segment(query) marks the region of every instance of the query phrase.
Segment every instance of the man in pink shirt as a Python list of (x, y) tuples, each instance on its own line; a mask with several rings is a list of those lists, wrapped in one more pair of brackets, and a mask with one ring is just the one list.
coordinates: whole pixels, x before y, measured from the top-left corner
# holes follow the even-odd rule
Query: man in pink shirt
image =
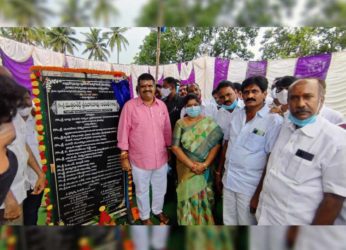
[(139, 97), (132, 99), (126, 103), (121, 113), (118, 130), (118, 146), (121, 150), (121, 164), (124, 171), (128, 171), (132, 168), (133, 179), (136, 189), (136, 198), (141, 220), (144, 225), (151, 225), (150, 214), (150, 207), (149, 188), (151, 183), (152, 191), (152, 204), (151, 209), (155, 217), (159, 218), (160, 224), (167, 224), (169, 219), (162, 211), (167, 185), (167, 164), (168, 158), (167, 149), (171, 144), (171, 140), (172, 134), (169, 116), (166, 105), (160, 100), (155, 97), (155, 81), (152, 75), (145, 73), (138, 77), (138, 84), (136, 89)]

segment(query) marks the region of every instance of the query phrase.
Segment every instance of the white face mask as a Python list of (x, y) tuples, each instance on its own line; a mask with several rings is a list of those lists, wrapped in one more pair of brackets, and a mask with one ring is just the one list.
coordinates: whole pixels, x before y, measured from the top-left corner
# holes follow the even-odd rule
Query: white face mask
[(273, 88), (271, 91), (271, 96), (274, 100), (275, 99), (277, 98), (276, 93), (276, 88)]
[(26, 107), (24, 108), (20, 108), (19, 107), (18, 112), (22, 117), (26, 117), (30, 115), (32, 108), (33, 107)]
[(278, 100), (282, 105), (286, 105), (287, 104), (288, 94), (288, 90), (284, 89), (281, 92), (277, 93), (276, 92), (276, 97)]
[(171, 89), (169, 88), (162, 88), (161, 90), (161, 94), (162, 98), (165, 98), (169, 96), (171, 92)]

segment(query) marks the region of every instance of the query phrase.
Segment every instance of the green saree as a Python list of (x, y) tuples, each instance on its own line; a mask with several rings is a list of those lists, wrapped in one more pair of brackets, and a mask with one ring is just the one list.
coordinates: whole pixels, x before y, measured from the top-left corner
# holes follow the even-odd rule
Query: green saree
[[(193, 172), (178, 159), (176, 164), (178, 177), (177, 195), (178, 199), (177, 209), (178, 225), (211, 225), (215, 223), (212, 215), (210, 200), (213, 199), (213, 192), (209, 187), (207, 182), (209, 174), (209, 167), (204, 174), (198, 175)], [(181, 118), (176, 124), (173, 135), (173, 145), (179, 146), (188, 157), (193, 161), (200, 162), (204, 162), (212, 148), (221, 143), (223, 135), (221, 128), (210, 118), (207, 117), (188, 127)]]

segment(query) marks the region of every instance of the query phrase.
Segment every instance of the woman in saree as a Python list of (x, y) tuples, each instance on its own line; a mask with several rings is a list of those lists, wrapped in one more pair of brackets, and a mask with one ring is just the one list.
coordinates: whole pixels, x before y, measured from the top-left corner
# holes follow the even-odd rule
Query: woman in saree
[(220, 148), (223, 135), (221, 128), (214, 122), (212, 118), (204, 117), (201, 113), (202, 110), (200, 101), (196, 95), (192, 94), (188, 94), (184, 100), (187, 116), (177, 121), (174, 131), (172, 149), (177, 158), (176, 164), (178, 177), (177, 196), (178, 200), (177, 209), (178, 225), (213, 225), (214, 223), (210, 201), (213, 197), (212, 191), (208, 186), (207, 180), (210, 173), (210, 167), (217, 153)]

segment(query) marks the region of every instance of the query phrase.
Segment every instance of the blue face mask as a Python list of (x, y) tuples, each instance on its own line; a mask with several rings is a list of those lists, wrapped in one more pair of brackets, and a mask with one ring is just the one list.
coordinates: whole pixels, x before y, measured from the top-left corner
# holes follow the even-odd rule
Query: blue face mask
[(199, 116), (201, 113), (201, 106), (191, 106), (193, 107), (188, 107), (186, 108), (186, 112), (188, 116), (193, 118)]
[(311, 124), (315, 122), (317, 117), (316, 115), (312, 115), (312, 116), (306, 119), (302, 120), (298, 119), (295, 117), (290, 113), (289, 114), (288, 119), (294, 124), (299, 127), (303, 127), (307, 125)]
[(238, 100), (236, 100), (230, 105), (224, 105), (223, 103), (222, 108), (224, 108), (226, 110), (234, 110), (236, 107), (238, 103)]

